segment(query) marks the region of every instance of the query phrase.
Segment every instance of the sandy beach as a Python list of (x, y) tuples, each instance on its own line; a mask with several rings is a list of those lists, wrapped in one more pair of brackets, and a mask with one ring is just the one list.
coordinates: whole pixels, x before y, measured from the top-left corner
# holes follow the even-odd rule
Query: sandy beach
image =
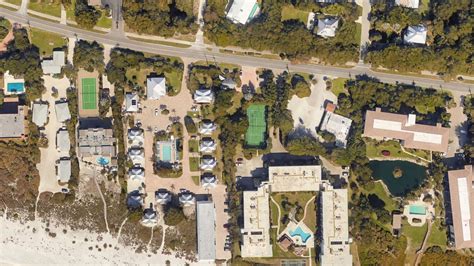
[(43, 223), (39, 221), (34, 221), (23, 223), (6, 219), (4, 215), (0, 220), (0, 265), (50, 265), (54, 264), (69, 265), (82, 265), (86, 264), (105, 265), (204, 265), (200, 263), (194, 263), (177, 258), (173, 254), (169, 255), (148, 253), (136, 253), (133, 247), (127, 247), (117, 241), (117, 239), (109, 234), (99, 234), (93, 233), (83, 230), (73, 231), (66, 227)]

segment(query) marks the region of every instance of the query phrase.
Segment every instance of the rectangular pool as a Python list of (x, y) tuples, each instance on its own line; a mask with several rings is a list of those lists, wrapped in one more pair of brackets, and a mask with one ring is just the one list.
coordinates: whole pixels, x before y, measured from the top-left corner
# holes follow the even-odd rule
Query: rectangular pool
[(172, 149), (171, 145), (162, 145), (161, 148), (162, 152), (162, 156), (161, 160), (165, 162), (170, 162), (172, 159)]
[(10, 93), (20, 93), (24, 92), (24, 83), (22, 82), (12, 82), (7, 84), (7, 91)]
[(417, 205), (410, 205), (409, 210), (410, 214), (423, 215), (427, 214), (426, 213), (426, 208), (425, 206)]

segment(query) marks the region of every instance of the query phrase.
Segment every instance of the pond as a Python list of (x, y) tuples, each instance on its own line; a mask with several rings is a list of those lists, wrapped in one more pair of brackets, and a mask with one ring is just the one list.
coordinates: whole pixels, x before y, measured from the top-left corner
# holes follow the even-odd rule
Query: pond
[(374, 161), (369, 161), (369, 166), (373, 172), (372, 175), (375, 180), (382, 180), (386, 185), (391, 194), (395, 196), (403, 196), (412, 190), (418, 188), (424, 181), (426, 177), (426, 168), (417, 164), (405, 161)]

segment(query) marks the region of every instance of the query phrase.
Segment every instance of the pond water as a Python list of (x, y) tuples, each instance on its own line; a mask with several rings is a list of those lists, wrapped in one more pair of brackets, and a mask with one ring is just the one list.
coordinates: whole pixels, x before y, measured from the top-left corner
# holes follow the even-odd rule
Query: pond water
[[(410, 191), (417, 188), (422, 184), (426, 177), (426, 168), (417, 164), (405, 161), (370, 161), (369, 166), (373, 172), (372, 175), (375, 180), (382, 180), (386, 185), (391, 194), (395, 196), (404, 196)], [(394, 177), (394, 172), (399, 175), (399, 177)]]

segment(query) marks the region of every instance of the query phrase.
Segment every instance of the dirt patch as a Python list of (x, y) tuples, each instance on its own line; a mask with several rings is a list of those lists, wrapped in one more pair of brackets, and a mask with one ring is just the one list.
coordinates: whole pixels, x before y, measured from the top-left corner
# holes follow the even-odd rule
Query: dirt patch
[[(119, 241), (121, 243), (128, 246), (132, 246), (135, 248), (135, 252), (140, 253), (147, 252), (152, 252), (156, 254), (160, 246), (162, 237), (162, 231), (160, 227), (153, 228), (153, 237), (150, 242), (151, 232), (152, 228), (146, 227), (139, 224), (139, 222), (142, 216), (140, 212), (130, 214), (129, 218), (122, 228), (121, 235)], [(148, 246), (149, 241), (151, 246)], [(147, 245), (149, 249), (147, 251)]]
[(176, 256), (180, 258), (185, 258), (188, 260), (195, 261), (196, 259), (197, 242), (196, 221), (195, 219), (190, 219), (183, 221), (174, 227), (169, 227), (166, 231), (164, 251), (162, 252), (165, 254), (169, 254), (172, 252), (176, 252)]

